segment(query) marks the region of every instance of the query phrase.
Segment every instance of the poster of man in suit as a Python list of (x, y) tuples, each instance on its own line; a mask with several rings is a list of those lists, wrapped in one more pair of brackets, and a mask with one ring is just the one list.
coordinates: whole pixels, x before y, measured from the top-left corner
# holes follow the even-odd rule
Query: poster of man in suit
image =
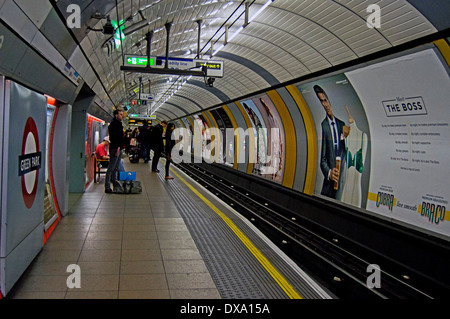
[(331, 103), (326, 93), (321, 86), (315, 85), (313, 88), (316, 95), (323, 107), (326, 113), (326, 117), (321, 123), (321, 130), (322, 142), (320, 150), (320, 169), (324, 177), (321, 193), (323, 195), (336, 199), (336, 195), (341, 185), (339, 183), (341, 175), (340, 173), (342, 165), (342, 161), (345, 161), (345, 139), (348, 135), (349, 131), (349, 127), (345, 125), (345, 123), (334, 115)]
[[(370, 174), (370, 133), (366, 114), (360, 99), (344, 74), (340, 74), (327, 78), (321, 79), (297, 86), (310, 110), (315, 125), (317, 140), (317, 170), (314, 194), (322, 196), (356, 206), (364, 209), (367, 202), (367, 192)], [(357, 144), (350, 140), (357, 131)], [(351, 176), (351, 180), (346, 177)]]

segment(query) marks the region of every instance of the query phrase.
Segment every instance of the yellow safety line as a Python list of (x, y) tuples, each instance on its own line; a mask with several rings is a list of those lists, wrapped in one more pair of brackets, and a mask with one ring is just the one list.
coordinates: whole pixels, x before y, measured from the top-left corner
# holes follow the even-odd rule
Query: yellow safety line
[(270, 262), (253, 244), (240, 230), (232, 221), (190, 184), (176, 172), (171, 168), (172, 173), (190, 189), (204, 202), (218, 215), (219, 215), (230, 228), (238, 237), (261, 264), (266, 270), (274, 279), (285, 292), (289, 298), (294, 299), (303, 299), (298, 293), (287, 281), (276, 269)]

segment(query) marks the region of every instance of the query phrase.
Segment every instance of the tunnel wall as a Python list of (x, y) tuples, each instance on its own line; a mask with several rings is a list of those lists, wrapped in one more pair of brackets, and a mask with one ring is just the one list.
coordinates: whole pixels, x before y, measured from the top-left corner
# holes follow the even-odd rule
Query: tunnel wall
[[(264, 179), (303, 194), (324, 199), (335, 205), (357, 209), (363, 214), (371, 215), (445, 238), (450, 236), (450, 218), (448, 207), (450, 185), (445, 177), (448, 169), (450, 115), (448, 111), (448, 93), (450, 88), (448, 44), (444, 39), (435, 42), (304, 81), (269, 90), (247, 98), (177, 120), (177, 126), (191, 132), (191, 152), (206, 159), (256, 177)], [(330, 104), (338, 126), (335, 144), (331, 132), (332, 126), (326, 120), (326, 111), (318, 97), (317, 90), (322, 90)], [(327, 174), (335, 165), (339, 154), (341, 167), (337, 191)], [(342, 125), (351, 128), (348, 137), (344, 135)], [(236, 132), (233, 137), (226, 135), (231, 126)], [(214, 151), (213, 146), (216, 141), (220, 142)]]

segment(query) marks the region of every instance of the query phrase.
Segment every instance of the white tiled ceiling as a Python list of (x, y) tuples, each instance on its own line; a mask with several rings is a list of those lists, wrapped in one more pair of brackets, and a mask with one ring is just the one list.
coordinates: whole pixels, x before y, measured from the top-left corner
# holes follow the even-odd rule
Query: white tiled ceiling
[[(225, 62), (225, 77), (217, 80), (213, 86), (231, 100), (271, 87), (273, 79), (281, 83), (293, 80), (302, 76), (371, 54), (435, 32), (433, 25), (405, 0), (275, 0), (251, 23), (221, 50), (227, 58), (215, 57)], [(144, 83), (144, 91), (148, 92), (148, 80), (152, 79), (152, 92), (156, 97), (156, 101), (165, 99), (170, 92), (167, 75), (129, 74), (121, 73), (122, 54), (146, 54), (145, 33), (153, 30), (152, 55), (164, 56), (166, 41), (165, 23), (172, 21), (170, 44), (170, 55), (194, 59), (197, 53), (197, 19), (203, 19), (201, 42), (202, 53), (209, 57), (210, 40), (219, 41), (213, 45), (216, 50), (224, 41), (222, 26), (229, 17), (230, 35), (244, 23), (243, 1), (197, 0), (182, 1), (178, 0), (128, 0), (119, 2), (118, 10), (120, 19), (133, 16), (133, 20), (125, 23), (126, 28), (140, 20), (139, 8), (150, 23), (147, 27), (132, 34), (125, 39), (122, 48), (109, 53), (104, 44), (108, 37), (99, 32), (89, 32), (81, 44), (113, 101), (102, 101), (111, 107), (129, 104), (134, 96), (127, 93), (136, 88), (141, 75)], [(179, 108), (193, 113), (224, 102), (205, 87), (187, 83), (161, 106), (159, 115), (168, 114), (185, 115)], [(367, 7), (373, 3), (379, 5), (382, 11), (381, 29), (371, 29), (366, 24), (368, 16)], [(250, 1), (250, 17), (254, 14), (267, 0)], [(88, 83), (95, 82), (93, 73), (83, 67), (81, 74)], [(117, 15), (115, 7), (109, 14), (116, 21)], [(77, 51), (73, 60), (83, 64)], [(141, 107), (141, 113), (147, 113), (146, 107)], [(93, 27), (100, 28), (104, 20)], [(200, 77), (191, 80), (204, 81)], [(175, 81), (177, 76), (171, 76)]]

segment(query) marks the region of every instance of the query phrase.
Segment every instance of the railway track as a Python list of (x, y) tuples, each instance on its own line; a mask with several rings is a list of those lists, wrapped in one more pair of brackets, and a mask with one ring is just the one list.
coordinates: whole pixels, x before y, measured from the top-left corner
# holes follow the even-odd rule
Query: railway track
[(411, 299), (432, 299), (445, 292), (448, 287), (436, 284), (407, 267), (401, 265), (381, 254), (362, 247), (348, 239), (340, 237), (333, 232), (313, 222), (306, 219), (296, 212), (290, 211), (275, 203), (269, 202), (266, 198), (231, 183), (223, 178), (193, 164), (187, 164), (183, 163), (176, 166), (248, 219), (289, 256), (294, 261), (338, 298)]

